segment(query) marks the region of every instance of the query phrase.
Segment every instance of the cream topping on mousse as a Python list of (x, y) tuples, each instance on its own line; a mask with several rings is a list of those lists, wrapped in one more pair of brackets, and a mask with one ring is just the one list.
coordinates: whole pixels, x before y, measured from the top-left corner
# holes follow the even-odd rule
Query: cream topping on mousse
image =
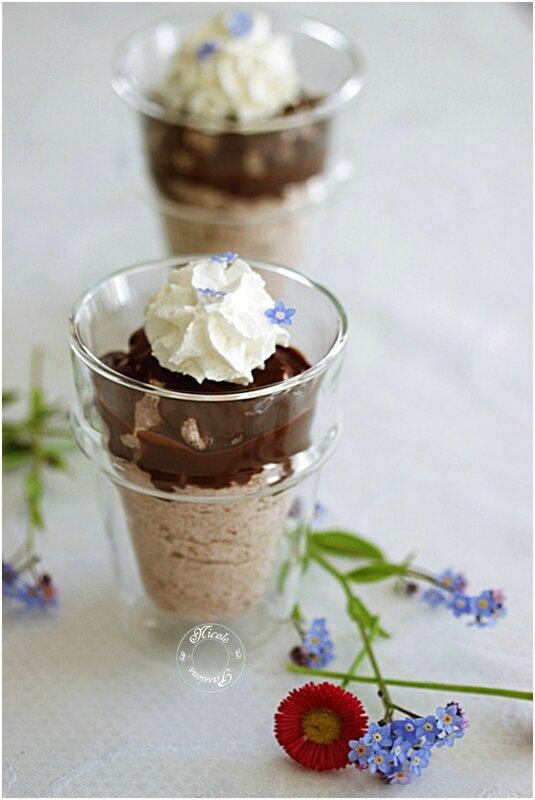
[(294, 310), (285, 308), (280, 301), (275, 302), (266, 290), (263, 278), (235, 253), (224, 253), (219, 255), (201, 258), (171, 271), (166, 284), (148, 300), (145, 312), (145, 332), (155, 358), (166, 369), (191, 376), (200, 383), (205, 379), (247, 385), (253, 381), (252, 371), (263, 367), (278, 345), (287, 347), (289, 343), (289, 331), (282, 326), (290, 324)]
[(266, 119), (276, 116), (295, 103), (302, 93), (296, 63), (288, 37), (272, 32), (269, 17), (263, 12), (248, 13), (234, 10), (221, 15), (196, 31), (184, 41), (174, 58), (169, 76), (159, 89), (160, 93), (171, 106), (184, 112), (214, 119), (235, 119), (242, 122)]

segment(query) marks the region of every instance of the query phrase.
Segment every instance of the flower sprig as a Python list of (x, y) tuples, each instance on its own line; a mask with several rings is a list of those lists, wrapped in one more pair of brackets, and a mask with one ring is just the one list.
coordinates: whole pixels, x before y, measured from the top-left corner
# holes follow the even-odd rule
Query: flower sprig
[(305, 626), (305, 621), (298, 605), (295, 605), (292, 612), (292, 621), (301, 639), (301, 644), (291, 650), (289, 656), (294, 663), (302, 666), (317, 667), (324, 667), (334, 659), (334, 647), (327, 626), (325, 618), (315, 618), (309, 626)]
[[(455, 617), (470, 615), (474, 617), (468, 624), (482, 628), (494, 627), (500, 619), (506, 615), (505, 596), (502, 590), (498, 589), (485, 590), (478, 595), (467, 595), (466, 590), (468, 582), (462, 573), (455, 573), (452, 569), (447, 569), (435, 578), (429, 575), (423, 574), (415, 570), (410, 571), (411, 577), (434, 583), (432, 587), (424, 591), (421, 596), (422, 600), (433, 608), (441, 606), (452, 612)], [(402, 581), (401, 587), (407, 595), (413, 596), (419, 593), (419, 585), (413, 581)]]
[[(398, 579), (426, 581), (433, 586), (443, 586), (444, 581), (431, 573), (413, 566), (409, 557), (402, 563), (389, 562), (376, 544), (356, 534), (339, 530), (321, 531), (308, 530), (306, 551), (303, 561), (304, 569), (313, 561), (331, 576), (339, 585), (345, 595), (348, 616), (356, 625), (359, 631), (362, 646), (348, 672), (332, 672), (291, 664), (288, 668), (293, 671), (338, 678), (346, 685), (353, 681), (367, 683), (376, 683), (384, 710), (384, 718), (387, 723), (392, 719), (394, 711), (400, 707), (392, 701), (389, 686), (408, 686), (418, 688), (492, 695), (533, 700), (533, 693), (492, 687), (471, 686), (412, 680), (408, 681), (394, 678), (386, 678), (382, 675), (373, 645), (376, 638), (388, 638), (389, 634), (383, 629), (379, 616), (370, 611), (355, 590), (355, 584), (364, 584), (392, 579)], [(344, 560), (351, 559), (365, 562), (363, 566), (346, 570), (341, 569), (333, 563), (332, 557)], [(357, 668), (364, 660), (369, 660), (374, 677), (358, 675)]]
[(365, 735), (356, 740), (349, 740), (348, 761), (361, 771), (368, 769), (371, 774), (375, 774), (392, 784), (407, 784), (412, 776), (419, 777), (422, 770), (428, 766), (433, 747), (453, 746), (456, 740), (462, 738), (469, 723), (463, 710), (458, 703), (453, 702), (436, 709), (435, 713), (422, 718), (408, 716), (384, 725), (380, 722), (373, 722)]
[[(375, 685), (382, 705), (382, 718), (348, 740), (349, 763), (379, 775), (390, 783), (407, 783), (412, 775), (417, 776), (428, 765), (432, 747), (450, 747), (463, 736), (468, 723), (464, 712), (456, 700), (436, 709), (435, 713), (423, 716), (399, 705), (391, 692), (392, 687), (404, 687), (510, 698), (533, 701), (532, 692), (505, 688), (391, 678), (383, 675), (374, 647), (375, 640), (390, 636), (381, 626), (380, 617), (370, 611), (355, 590), (355, 585), (393, 579), (401, 580), (408, 594), (414, 594), (419, 588), (413, 581), (427, 582), (435, 589), (445, 591), (450, 603), (466, 589), (464, 576), (447, 571), (438, 576), (413, 566), (411, 556), (401, 563), (390, 563), (375, 544), (355, 534), (343, 531), (315, 531), (312, 526), (307, 532), (307, 547), (302, 561), (303, 571), (313, 561), (338, 583), (344, 594), (348, 616), (357, 625), (361, 646), (348, 670), (335, 672), (306, 663), (297, 663), (293, 649), (288, 669), (293, 672), (341, 682), (341, 692), (352, 682)], [(333, 748), (333, 753), (328, 753), (325, 748), (312, 750), (305, 746), (307, 738), (301, 725), (301, 739), (295, 737), (290, 750), (281, 736), (281, 710), (286, 708), (283, 702), (279, 708), (276, 726), (276, 737), (292, 758), (314, 770), (339, 768), (339, 737), (333, 734), (343, 729), (341, 707), (330, 706), (330, 716), (324, 714), (325, 706), (307, 709), (309, 714), (316, 712), (315, 740)], [(481, 617), (495, 603), (503, 608), (504, 596), (496, 590), (487, 590), (476, 597), (475, 615)], [(350, 558), (366, 562), (362, 566), (345, 571), (333, 563), (332, 557), (343, 560)], [(371, 666), (371, 675), (360, 675), (359, 668), (364, 660)], [(339, 688), (328, 682), (320, 684), (327, 693), (327, 687)], [(298, 621), (304, 631), (302, 613), (298, 610)], [(486, 604), (476, 606), (479, 599), (487, 600)], [(396, 712), (404, 715), (403, 719), (395, 719)], [(322, 629), (327, 630), (326, 622), (322, 619)], [(339, 715), (337, 722), (333, 717)]]
[[(68, 473), (67, 455), (74, 448), (67, 422), (67, 413), (61, 406), (46, 399), (43, 388), (43, 352), (35, 349), (31, 358), (31, 377), (27, 411), (19, 420), (3, 418), (2, 425), (3, 442), (2, 465), (4, 471), (24, 470), (24, 496), (27, 513), (27, 528), (25, 538), (21, 546), (2, 563), (2, 592), (4, 597), (20, 602), (31, 608), (35, 607), (44, 608), (57, 604), (57, 590), (49, 574), (38, 571), (37, 566), (40, 561), (36, 546), (35, 533), (45, 527), (42, 506), (42, 501), (45, 489), (45, 474), (50, 469)], [(20, 400), (18, 392), (9, 390), (2, 393), (3, 411), (14, 405)]]

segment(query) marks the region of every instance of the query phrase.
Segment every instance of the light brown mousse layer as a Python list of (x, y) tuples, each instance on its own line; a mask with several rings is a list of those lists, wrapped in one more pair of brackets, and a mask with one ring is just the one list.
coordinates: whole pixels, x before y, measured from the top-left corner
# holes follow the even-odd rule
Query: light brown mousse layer
[[(267, 589), (276, 564), (278, 545), (283, 534), (285, 521), (292, 502), (293, 492), (289, 490), (270, 495), (234, 500), (230, 498), (233, 488), (208, 490), (193, 486), (177, 492), (175, 496), (210, 495), (218, 499), (218, 503), (186, 502), (176, 499), (166, 500), (123, 487), (119, 489), (142, 581), (149, 596), (158, 608), (187, 621), (223, 620), (244, 614), (258, 602)], [(262, 489), (262, 479), (257, 475), (248, 486), (248, 491)], [(142, 475), (132, 476), (137, 483), (144, 479)], [(128, 470), (140, 472), (133, 464)]]

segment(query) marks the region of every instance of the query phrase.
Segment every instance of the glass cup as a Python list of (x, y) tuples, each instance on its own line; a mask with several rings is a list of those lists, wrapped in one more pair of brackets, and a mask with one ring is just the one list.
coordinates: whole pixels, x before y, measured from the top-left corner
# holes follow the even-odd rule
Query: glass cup
[(219, 394), (177, 392), (129, 378), (111, 369), (102, 358), (107, 353), (126, 350), (129, 336), (142, 325), (147, 298), (165, 284), (169, 271), (191, 261), (190, 256), (134, 266), (117, 272), (87, 291), (73, 307), (70, 318), (70, 338), (76, 393), (71, 422), (78, 445), (95, 466), (99, 480), (103, 514), (112, 549), (121, 614), (129, 630), (151, 647), (162, 637), (176, 644), (178, 635), (196, 624), (219, 621), (229, 625), (249, 646), (267, 634), (270, 623), (288, 618), (294, 605), (308, 526), (312, 525), (318, 469), (331, 453), (339, 432), (336, 391), (347, 327), (344, 311), (330, 292), (295, 271), (258, 262), (250, 262), (266, 282), (267, 291), (297, 309), (292, 328), (292, 345), (303, 352), (313, 366), (298, 376), (269, 386)]
[(271, 119), (246, 123), (186, 115), (171, 107), (158, 90), (169, 73), (175, 52), (200, 23), (183, 24), (171, 19), (157, 22), (132, 35), (118, 50), (113, 66), (112, 86), (133, 111), (135, 122), (128, 161), (134, 174), (140, 176), (159, 212), (171, 253), (219, 251), (229, 248), (245, 256), (288, 264), (298, 263), (314, 207), (351, 174), (355, 136), (349, 108), (363, 85), (361, 58), (351, 42), (340, 32), (325, 23), (287, 13), (273, 13), (273, 29), (290, 37), (307, 98), (318, 98), (313, 104)]

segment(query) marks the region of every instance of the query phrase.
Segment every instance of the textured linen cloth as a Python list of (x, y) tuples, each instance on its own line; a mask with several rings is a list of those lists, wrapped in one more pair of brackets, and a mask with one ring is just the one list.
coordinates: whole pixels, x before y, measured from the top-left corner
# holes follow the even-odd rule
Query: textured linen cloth
[[(415, 550), (418, 563), (434, 571), (450, 566), (466, 572), (473, 590), (503, 586), (510, 614), (493, 631), (469, 628), (448, 614), (394, 595), (388, 583), (363, 588), (363, 596), (393, 636), (376, 647), (385, 676), (529, 688), (531, 679), (530, 398), (531, 42), (528, 4), (303, 4), (293, 9), (334, 23), (355, 38), (367, 57), (368, 77), (355, 124), (358, 157), (355, 176), (313, 229), (304, 268), (342, 298), (352, 325), (341, 384), (344, 436), (321, 481), (321, 496), (336, 524), (376, 538), (393, 560)], [(45, 565), (61, 588), (61, 608), (45, 618), (9, 610), (4, 619), (4, 795), (8, 797), (220, 796), (531, 797), (531, 705), (524, 702), (461, 696), (472, 724), (465, 738), (452, 749), (437, 750), (422, 777), (403, 787), (391, 787), (353, 770), (320, 774), (305, 771), (285, 757), (272, 736), (272, 715), (282, 696), (304, 680), (285, 671), (285, 654), (294, 641), (291, 629), (281, 629), (261, 650), (247, 656), (244, 674), (235, 686), (216, 695), (193, 691), (179, 679), (173, 658), (146, 655), (132, 646), (111, 612), (113, 591), (109, 549), (100, 522), (87, 462), (76, 458), (73, 479), (52, 477), (45, 500), (47, 531), (38, 541)], [(5, 178), (4, 283), (5, 386), (24, 385), (31, 346), (45, 344), (48, 390), (66, 399), (73, 397), (65, 330), (68, 306), (87, 284), (124, 265), (165, 254), (154, 212), (124, 190), (120, 104), (109, 89), (109, 63), (113, 47), (134, 28), (172, 12), (183, 18), (213, 12), (213, 4), (43, 4), (7, 4), (4, 8), (4, 174)], [(312, 571), (303, 589), (302, 605), (307, 614), (328, 616), (338, 651), (333, 668), (347, 668), (358, 646), (339, 591), (327, 575)], [(20, 536), (23, 522), (19, 480), (13, 475), (5, 483), (5, 540)], [(434, 692), (395, 690), (396, 701), (427, 714), (452, 697)], [(355, 688), (373, 718), (381, 713), (373, 685)]]

